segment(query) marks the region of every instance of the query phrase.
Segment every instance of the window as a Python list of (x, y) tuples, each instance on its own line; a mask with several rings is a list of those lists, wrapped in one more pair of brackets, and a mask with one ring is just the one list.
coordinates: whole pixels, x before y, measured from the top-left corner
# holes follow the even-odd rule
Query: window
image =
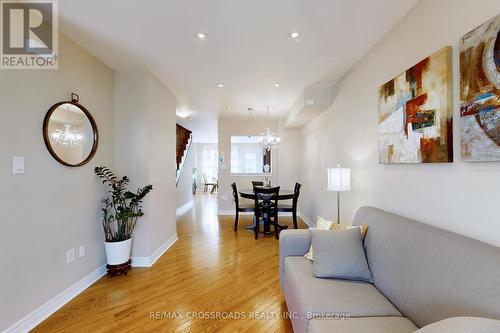
[(201, 172), (200, 176), (206, 175), (207, 179), (211, 181), (218, 178), (218, 151), (216, 145), (203, 145), (201, 153), (201, 161), (199, 164), (200, 172)]
[(231, 173), (253, 174), (260, 173), (271, 173), (271, 152), (261, 148), (259, 142), (259, 136), (231, 136)]

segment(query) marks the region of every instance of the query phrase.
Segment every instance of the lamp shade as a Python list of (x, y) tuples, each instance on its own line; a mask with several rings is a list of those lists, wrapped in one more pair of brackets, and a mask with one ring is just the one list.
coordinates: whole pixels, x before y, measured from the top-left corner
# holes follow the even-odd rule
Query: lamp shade
[(334, 191), (338, 192), (345, 191), (350, 191), (351, 189), (350, 179), (351, 175), (351, 169), (347, 168), (343, 168), (339, 166), (333, 168), (327, 168), (328, 178), (328, 182), (327, 191)]

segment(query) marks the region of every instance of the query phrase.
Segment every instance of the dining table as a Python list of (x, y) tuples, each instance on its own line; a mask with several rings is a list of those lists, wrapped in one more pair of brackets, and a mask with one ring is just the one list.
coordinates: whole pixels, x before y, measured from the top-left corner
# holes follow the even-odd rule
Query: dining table
[[(278, 199), (279, 201), (286, 200), (292, 200), (295, 194), (293, 190), (285, 189), (280, 189)], [(255, 200), (255, 193), (253, 189), (243, 189), (239, 191), (239, 195), (243, 198), (248, 199)], [(264, 221), (264, 233), (269, 235), (270, 231), (270, 225), (269, 221)], [(256, 221), (254, 216), (254, 222), (245, 226), (245, 229), (250, 230), (254, 230)], [(279, 228), (285, 229), (289, 227), (285, 225), (279, 225), (278, 223)], [(267, 187), (261, 186), (255, 186), (258, 188), (265, 188)]]
[[(294, 195), (294, 191), (293, 190), (285, 189), (280, 189), (278, 200), (289, 200), (293, 199)], [(239, 191), (240, 197), (248, 199), (255, 200), (255, 193), (253, 189), (244, 189)], [(262, 188), (266, 188), (262, 186), (257, 186), (255, 187)]]

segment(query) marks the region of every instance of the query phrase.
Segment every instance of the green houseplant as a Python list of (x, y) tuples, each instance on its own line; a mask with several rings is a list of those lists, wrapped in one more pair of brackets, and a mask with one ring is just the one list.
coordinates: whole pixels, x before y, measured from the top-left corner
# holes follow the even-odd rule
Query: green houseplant
[(127, 262), (130, 258), (130, 254), (132, 235), (139, 217), (143, 216), (142, 205), (142, 201), (153, 188), (151, 184), (139, 189), (134, 193), (127, 189), (130, 181), (128, 177), (124, 176), (120, 178), (115, 175), (110, 169), (104, 166), (95, 167), (94, 171), (97, 176), (103, 183), (109, 187), (109, 196), (102, 200), (102, 224), (105, 235), (105, 244), (107, 260), (109, 265), (120, 265)]

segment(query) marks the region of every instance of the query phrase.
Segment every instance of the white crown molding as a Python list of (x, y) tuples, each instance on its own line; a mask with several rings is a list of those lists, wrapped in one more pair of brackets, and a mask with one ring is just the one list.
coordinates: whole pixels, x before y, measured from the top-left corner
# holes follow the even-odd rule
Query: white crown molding
[(132, 266), (135, 267), (152, 267), (157, 260), (178, 240), (178, 236), (176, 232), (175, 234), (164, 243), (148, 257), (132, 257)]
[(58, 310), (75, 297), (93, 284), (106, 274), (106, 264), (98, 268), (53, 298), (5, 330), (3, 333), (8, 333), (27, 332), (31, 330)]
[(178, 217), (182, 215), (187, 212), (187, 211), (193, 207), (194, 203), (194, 201), (192, 200), (187, 203), (181, 206), (176, 209), (176, 217)]

